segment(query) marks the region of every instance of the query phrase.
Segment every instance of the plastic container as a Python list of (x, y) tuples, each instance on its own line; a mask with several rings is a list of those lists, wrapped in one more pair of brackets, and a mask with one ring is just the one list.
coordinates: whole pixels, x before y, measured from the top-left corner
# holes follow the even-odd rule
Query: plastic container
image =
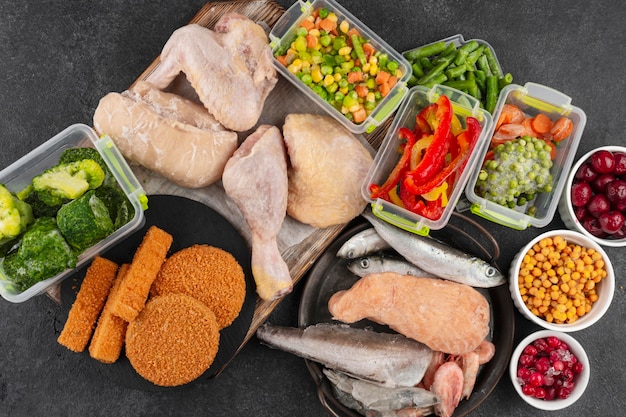
[[(274, 65), (279, 72), (313, 101), (353, 133), (370, 133), (387, 119), (399, 107), (402, 100), (408, 91), (406, 84), (411, 75), (411, 68), (407, 60), (349, 12), (333, 0), (315, 0), (311, 2), (298, 0), (284, 13), (274, 26), (269, 35), (274, 61)], [(339, 22), (348, 20), (350, 28), (356, 28), (362, 37), (370, 41), (376, 50), (387, 54), (390, 60), (398, 62), (402, 76), (388, 94), (378, 104), (372, 113), (361, 123), (355, 123), (348, 119), (338, 110), (322, 98), (278, 61), (275, 56), (277, 51), (287, 48), (295, 38), (295, 34), (301, 22), (321, 6), (337, 14)]]
[[(510, 378), (515, 390), (524, 401), (536, 409), (551, 411), (563, 409), (575, 403), (583, 395), (589, 382), (590, 376), (590, 363), (586, 352), (580, 343), (570, 335), (556, 331), (546, 330), (541, 330), (529, 335), (521, 341), (512, 354), (509, 367), (509, 372)], [(575, 384), (571, 394), (565, 399), (557, 398), (550, 400), (540, 399), (532, 396), (526, 395), (522, 392), (522, 385), (518, 379), (517, 372), (519, 359), (526, 347), (540, 338), (555, 337), (568, 345), (568, 349), (577, 359), (583, 366), (582, 371), (574, 376), (573, 380)]]
[[(551, 192), (538, 193), (534, 199), (525, 205), (512, 209), (488, 200), (476, 194), (475, 185), (482, 165), (477, 165), (466, 187), (466, 196), (470, 203), (471, 212), (496, 223), (518, 230), (523, 230), (530, 226), (540, 228), (550, 223), (556, 211), (559, 199), (565, 185), (569, 171), (571, 167), (586, 123), (586, 114), (579, 108), (571, 105), (571, 98), (551, 88), (535, 83), (527, 83), (523, 86), (511, 84), (503, 88), (500, 94), (493, 117), (494, 123), (498, 120), (503, 107), (507, 103), (516, 105), (528, 116), (534, 116), (542, 112), (555, 121), (558, 117), (567, 116), (573, 123), (573, 130), (569, 137), (558, 144), (556, 154), (551, 171), (553, 178), (553, 188)], [(526, 213), (529, 204), (535, 205), (536, 210), (534, 216)], [(482, 162), (488, 150), (487, 146), (480, 157)]]
[[(458, 200), (462, 193), (475, 165), (479, 163), (493, 131), (493, 123), (491, 115), (485, 110), (481, 108), (478, 101), (473, 97), (458, 90), (436, 84), (431, 89), (421, 86), (411, 88), (388, 131), (369, 171), (362, 185), (362, 195), (372, 206), (373, 213), (382, 219), (406, 230), (422, 235), (427, 235), (431, 229), (436, 230), (443, 228), (448, 222)], [(398, 131), (402, 126), (413, 130), (416, 115), (423, 109), (436, 101), (443, 93), (449, 98), (452, 104), (454, 113), (464, 122), (466, 116), (471, 116), (477, 119), (482, 128), (480, 136), (462, 173), (448, 192), (448, 204), (440, 218), (436, 220), (429, 219), (382, 199), (371, 200), (369, 187), (371, 183), (383, 184), (398, 161), (400, 157), (398, 150)]]
[[(524, 317), (534, 323), (546, 329), (563, 332), (572, 332), (584, 329), (596, 323), (606, 313), (613, 299), (615, 290), (615, 273), (610, 259), (602, 247), (594, 241), (582, 234), (571, 230), (552, 230), (535, 237), (516, 254), (510, 266), (509, 273), (509, 289), (515, 306)], [(592, 304), (591, 310), (570, 324), (566, 323), (562, 324), (551, 323), (532, 313), (525, 304), (520, 293), (518, 282), (519, 273), (525, 254), (537, 243), (547, 237), (555, 237), (560, 235), (569, 243), (573, 243), (589, 249), (593, 249), (602, 256), (607, 274), (600, 282), (595, 285), (595, 290), (598, 296), (598, 300)]]
[[(130, 221), (100, 242), (79, 254), (76, 268), (80, 268), (94, 257), (143, 226), (145, 220), (143, 211), (147, 206), (147, 198), (145, 192), (132, 171), (110, 137), (106, 136), (99, 138), (93, 129), (83, 124), (73, 124), (32, 151), (10, 165), (0, 172), (0, 182), (13, 192), (18, 192), (30, 184), (33, 177), (37, 176), (45, 170), (57, 164), (60, 156), (65, 149), (79, 147), (95, 147), (102, 156), (110, 170), (134, 207), (135, 215)], [(70, 275), (74, 270), (68, 269), (52, 277), (38, 283), (22, 292), (15, 290), (0, 267), (0, 295), (8, 301), (16, 303), (23, 302), (46, 291)]]
[(578, 231), (597, 243), (604, 246), (615, 247), (626, 247), (626, 238), (619, 239), (610, 237), (604, 238), (597, 237), (592, 234), (582, 225), (580, 220), (576, 216), (571, 201), (571, 189), (576, 173), (582, 164), (589, 160), (594, 153), (601, 150), (607, 150), (614, 153), (618, 152), (626, 154), (626, 147), (620, 146), (603, 146), (590, 151), (581, 157), (572, 168), (568, 176), (564, 191), (561, 196), (558, 206), (559, 213), (566, 227), (572, 230)]

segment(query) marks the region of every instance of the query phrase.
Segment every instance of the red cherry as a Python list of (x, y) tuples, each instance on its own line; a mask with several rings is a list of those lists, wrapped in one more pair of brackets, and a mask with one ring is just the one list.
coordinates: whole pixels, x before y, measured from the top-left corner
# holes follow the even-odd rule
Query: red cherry
[(585, 207), (573, 207), (575, 216), (578, 220), (582, 220), (584, 217), (588, 215), (588, 213)]
[(572, 205), (575, 207), (583, 207), (588, 203), (591, 198), (592, 194), (592, 189), (588, 182), (581, 181), (576, 183), (571, 186), (571, 195)]
[(620, 211), (612, 210), (602, 214), (598, 217), (598, 221), (602, 230), (609, 234), (613, 234), (617, 232), (621, 229), (624, 224), (624, 216)]
[(594, 217), (598, 217), (602, 214), (608, 212), (610, 209), (610, 203), (608, 199), (605, 195), (601, 194), (594, 194), (590, 199), (586, 207), (588, 212)]
[(594, 170), (600, 174), (604, 174), (612, 172), (615, 166), (615, 160), (613, 155), (611, 151), (605, 150), (600, 150), (593, 153), (591, 157), (591, 164)]
[(585, 229), (591, 234), (596, 237), (603, 238), (607, 236), (607, 235), (601, 228), (599, 224), (598, 219), (590, 215), (582, 219), (581, 223)]
[(626, 238), (626, 222), (625, 222), (621, 229), (612, 235), (613, 239), (622, 239)]
[(590, 162), (585, 162), (579, 167), (574, 177), (580, 181), (591, 182), (597, 178), (598, 174), (592, 167)]
[(621, 175), (626, 174), (626, 153), (620, 152), (615, 152), (614, 155), (615, 162), (615, 166), (613, 171), (614, 175)]
[(605, 189), (606, 195), (610, 202), (614, 204), (621, 204), (626, 203), (626, 181), (619, 179), (617, 179), (607, 184)]
[(591, 183), (591, 187), (594, 192), (599, 193), (605, 193), (606, 188), (609, 183), (615, 180), (614, 176), (610, 174), (601, 174)]

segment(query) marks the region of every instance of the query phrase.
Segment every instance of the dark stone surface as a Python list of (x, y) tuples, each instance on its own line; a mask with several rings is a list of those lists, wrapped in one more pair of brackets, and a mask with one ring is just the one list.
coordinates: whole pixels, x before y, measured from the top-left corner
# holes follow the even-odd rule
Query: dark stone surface
[[(153, 60), (173, 30), (187, 23), (205, 2), (196, 0), (182, 2), (105, 0), (101, 2), (67, 1), (27, 1), (6, 0), (0, 4), (0, 166), (4, 167), (71, 124), (89, 122), (100, 97), (108, 92), (124, 90)], [(618, 2), (559, 1), (545, 2), (521, 1), (484, 2), (451, 0), (421, 1), (400, 0), (395, 2), (345, 0), (340, 3), (399, 51), (461, 33), (466, 39), (479, 38), (493, 45), (503, 68), (513, 74), (517, 85), (531, 81), (549, 86), (571, 97), (573, 104), (585, 110), (588, 120), (577, 154), (578, 156), (599, 145), (626, 144), (624, 133), (626, 33), (623, 29), (626, 6)], [(316, 397), (315, 386), (300, 358), (259, 345), (253, 338), (218, 379), (170, 393), (149, 393), (121, 388), (100, 375), (86, 355), (72, 354), (55, 342), (65, 318), (60, 308), (44, 295), (18, 305), (0, 299), (0, 416), (225, 416), (322, 416), (326, 414)], [(606, 248), (617, 273), (616, 297), (605, 317), (592, 328), (573, 334), (589, 352), (592, 367), (590, 385), (580, 402), (559, 412), (539, 412), (526, 405), (516, 395), (506, 374), (488, 399), (472, 415), (616, 416), (623, 414), (626, 359), (622, 353), (626, 344), (624, 288), (624, 249)], [(506, 267), (523, 244), (544, 230), (564, 227), (558, 215), (546, 228), (515, 231), (480, 220), (496, 236), (502, 247), (501, 264)], [(296, 325), (299, 297), (303, 287), (299, 285), (278, 307), (269, 320), (281, 325)], [(536, 328), (516, 313), (516, 342)], [(293, 2), (284, 0), (279, 3), (287, 7)]]

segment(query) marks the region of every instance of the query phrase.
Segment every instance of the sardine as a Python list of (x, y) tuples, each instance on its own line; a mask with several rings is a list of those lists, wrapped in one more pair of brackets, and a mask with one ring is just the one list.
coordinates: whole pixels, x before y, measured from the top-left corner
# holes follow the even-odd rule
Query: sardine
[(390, 224), (377, 217), (370, 211), (366, 210), (362, 214), (374, 227), (378, 233), (391, 247), (408, 261), (425, 270), (442, 278), (480, 288), (489, 288), (504, 284), (506, 277), (496, 268), (485, 261), (430, 237), (418, 235), (404, 230)]
[(411, 263), (401, 258), (396, 257), (377, 255), (371, 255), (362, 257), (349, 262), (347, 268), (359, 278), (371, 273), (394, 272), (403, 275), (409, 275), (422, 277), (437, 278), (436, 275), (426, 271)]
[(338, 251), (336, 255), (337, 257), (347, 259), (352, 259), (360, 257), (390, 248), (389, 244), (386, 240), (382, 239), (373, 227), (357, 233), (347, 240)]
[(434, 355), (431, 349), (421, 343), (398, 334), (381, 333), (370, 330), (355, 328), (342, 324), (321, 323), (303, 328), (284, 327), (264, 324), (256, 332), (257, 338), (264, 344), (322, 364), (327, 367), (347, 374), (356, 378), (390, 387), (413, 386), (420, 382)]
[(338, 398), (345, 405), (360, 412), (365, 415), (395, 415), (396, 411), (408, 408), (420, 409), (433, 407), (440, 402), (438, 397), (428, 390), (417, 387), (401, 387), (391, 388), (352, 378), (342, 373), (324, 368), (323, 372), (331, 383)]

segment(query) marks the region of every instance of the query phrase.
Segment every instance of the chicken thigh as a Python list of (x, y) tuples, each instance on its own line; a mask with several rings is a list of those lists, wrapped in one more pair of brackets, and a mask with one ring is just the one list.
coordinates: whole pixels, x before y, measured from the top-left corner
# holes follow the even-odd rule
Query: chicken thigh
[(276, 299), (292, 291), (292, 281), (288, 267), (279, 251), (276, 238), (286, 215), (287, 197), (287, 162), (284, 141), (279, 129), (274, 126), (262, 125), (246, 139), (226, 164), (222, 179), (225, 192), (239, 208), (251, 231), (252, 258), (251, 262), (258, 295), (265, 300)]
[(235, 13), (230, 13), (223, 16), (216, 24), (213, 31), (194, 23), (175, 30), (161, 51), (160, 64), (146, 80), (164, 90), (181, 71), (186, 75), (187, 79), (208, 111), (226, 128), (236, 131), (243, 131), (253, 128), (260, 116), (266, 98), (277, 82), (277, 74), (272, 64), (272, 58), (267, 36), (263, 28), (246, 17)]

